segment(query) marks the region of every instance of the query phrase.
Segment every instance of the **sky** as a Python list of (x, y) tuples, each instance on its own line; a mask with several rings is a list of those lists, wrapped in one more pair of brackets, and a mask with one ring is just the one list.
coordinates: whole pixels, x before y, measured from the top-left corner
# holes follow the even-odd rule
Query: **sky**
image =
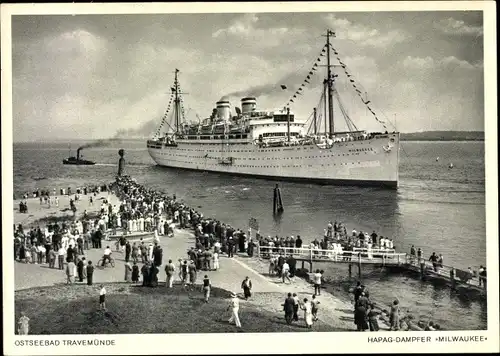
[[(149, 136), (156, 130), (168, 105), (175, 68), (180, 70), (179, 77), (187, 121), (207, 118), (220, 98), (228, 98), (235, 107), (245, 95), (257, 95), (257, 106), (264, 111), (282, 108), (301, 85), (324, 46), (326, 28), (336, 32), (332, 44), (380, 120), (402, 132), (433, 130), (484, 130), (483, 18), (481, 12), (462, 11), (440, 12), (354, 12), (199, 14), (62, 15), (12, 16), (13, 141), (45, 141), (55, 139), (97, 139), (128, 135)], [(379, 131), (384, 130), (363, 104), (340, 67), (333, 67), (338, 76), (336, 86), (344, 108), (358, 128)], [(310, 83), (303, 87), (303, 93), (290, 106), (298, 120), (306, 120), (319, 103), (325, 68), (319, 66)], [(334, 104), (335, 122), (339, 130), (345, 126), (338, 104)], [(333, 55), (332, 64), (339, 64)]]

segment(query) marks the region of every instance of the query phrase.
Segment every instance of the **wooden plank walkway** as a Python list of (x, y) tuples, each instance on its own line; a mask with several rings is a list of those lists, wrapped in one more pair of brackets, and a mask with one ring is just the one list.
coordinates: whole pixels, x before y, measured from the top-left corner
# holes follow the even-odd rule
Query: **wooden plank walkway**
[(312, 248), (308, 246), (300, 248), (264, 246), (258, 246), (256, 255), (260, 258), (266, 259), (280, 254), (284, 256), (292, 256), (295, 260), (309, 263), (309, 271), (313, 272), (313, 262), (319, 262), (342, 263), (349, 264), (349, 273), (351, 273), (351, 265), (357, 265), (359, 274), (361, 275), (361, 266), (366, 265), (395, 267), (405, 270), (419, 273), (422, 279), (436, 280), (440, 280), (449, 284), (454, 288), (463, 288), (476, 291), (482, 294), (486, 294), (486, 277), (480, 277), (476, 274), (472, 275), (451, 266), (444, 265), (435, 267), (430, 261), (422, 258), (419, 259), (406, 253), (399, 253), (392, 249), (379, 249), (353, 248), (353, 251), (334, 250), (330, 249), (328, 250)]

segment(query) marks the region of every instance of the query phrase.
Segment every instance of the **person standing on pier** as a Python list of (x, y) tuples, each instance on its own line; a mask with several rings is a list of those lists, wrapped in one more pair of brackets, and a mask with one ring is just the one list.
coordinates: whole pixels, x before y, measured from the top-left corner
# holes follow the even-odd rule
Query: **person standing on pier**
[(105, 296), (106, 298), (106, 290), (103, 284), (99, 287), (101, 288), (99, 294), (99, 302), (100, 310), (106, 311)]
[(79, 282), (83, 282), (84, 273), (85, 263), (85, 257), (83, 257), (83, 258), (79, 260), (77, 265), (77, 269), (79, 280)]
[(304, 310), (304, 318), (306, 325), (307, 328), (311, 329), (313, 324), (312, 305), (308, 300), (309, 299), (305, 298), (300, 306), (301, 309)]
[(217, 271), (220, 267), (219, 266), (219, 254), (217, 250), (215, 250), (213, 254), (213, 270)]
[(243, 289), (245, 301), (246, 300), (251, 296), (252, 283), (248, 276), (243, 280), (241, 287)]
[(131, 267), (130, 262), (127, 261), (124, 266), (125, 266), (125, 274), (124, 278), (125, 282), (132, 282), (132, 265)]
[(204, 302), (207, 303), (208, 303), (210, 295), (211, 284), (209, 279), (208, 276), (209, 275), (205, 275), (203, 280), (203, 284), (202, 289), (204, 293)]
[(369, 305), (369, 309), (367, 314), (369, 326), (370, 331), (379, 331), (378, 318), (378, 313), (375, 309), (375, 307), (373, 303)]
[(416, 252), (415, 247), (413, 244), (410, 249), (410, 261), (413, 263), (414, 262), (416, 257)]
[(317, 314), (319, 309), (319, 305), (320, 303), (318, 299), (317, 299), (315, 294), (313, 294), (312, 297), (311, 303), (312, 307), (312, 311), (313, 321), (317, 321), (318, 319)]
[(28, 335), (29, 333), (29, 323), (30, 319), (26, 316), (24, 312), (21, 312), (21, 317), (19, 318), (18, 325), (18, 335)]
[(166, 277), (166, 285), (168, 288), (172, 288), (173, 286), (173, 282), (175, 270), (175, 265), (173, 264), (171, 259), (170, 259), (165, 267)]
[(441, 268), (443, 268), (444, 258), (442, 254), (440, 254), (438, 260), (438, 266)]
[(434, 271), (437, 272), (438, 268), (438, 257), (434, 251), (428, 260), (432, 262), (432, 263)]
[(54, 249), (50, 249), (49, 254), (48, 262), (49, 264), (49, 268), (55, 268), (56, 255), (56, 251)]
[(421, 261), (423, 253), (422, 249), (419, 247), (417, 251), (417, 254), (418, 262), (421, 263)]
[(299, 298), (296, 293), (295, 294), (294, 292), (292, 297), (294, 301), (294, 308), (293, 317), (293, 321), (297, 321), (299, 320), (298, 313), (300, 306), (300, 302)]
[(295, 302), (293, 298), (291, 293), (288, 293), (287, 297), (283, 305), (285, 314), (285, 319), (287, 324), (289, 325), (293, 322), (294, 308)]
[(133, 283), (137, 283), (139, 282), (139, 278), (140, 272), (139, 267), (137, 265), (137, 261), (135, 261), (133, 262), (132, 271), (132, 281)]
[(93, 284), (93, 280), (94, 266), (92, 265), (92, 261), (88, 261), (88, 263), (86, 267), (86, 271), (87, 285), (89, 285), (89, 286)]
[(67, 261), (66, 270), (67, 280), (67, 284), (73, 284), (75, 281), (75, 267), (76, 267), (72, 259), (68, 257)]
[(353, 292), (354, 296), (354, 304), (356, 305), (359, 299), (360, 298), (363, 291), (363, 288), (360, 281), (358, 281), (356, 287), (355, 287)]
[(241, 328), (241, 324), (238, 313), (239, 313), (239, 300), (236, 294), (237, 293), (232, 293), (230, 303), (227, 309), (227, 310), (231, 310), (231, 316), (229, 320), (228, 321), (230, 324), (234, 322), (236, 326), (236, 327)]
[(290, 276), (290, 267), (286, 261), (285, 261), (282, 266), (281, 271), (282, 283), (285, 283), (285, 278), (291, 284), (292, 282)]
[(322, 275), (319, 269), (317, 269), (313, 276), (314, 290), (314, 295), (321, 295), (320, 290), (321, 292), (321, 283)]
[(130, 244), (129, 240), (126, 240), (125, 247), (125, 262), (129, 263), (132, 248)]
[(197, 269), (195, 264), (192, 260), (191, 262), (188, 266), (189, 282), (192, 286), (193, 285), (196, 283), (197, 273)]
[(147, 262), (142, 266), (141, 271), (141, 272), (143, 276), (143, 281), (142, 286), (149, 286), (150, 282), (150, 277), (149, 279), (150, 274), (149, 271), (150, 273), (149, 263), (151, 262)]
[(64, 262), (64, 258), (66, 254), (66, 252), (65, 248), (61, 245), (61, 246), (58, 251), (58, 266), (61, 271), (63, 268)]
[(391, 305), (390, 316), (390, 331), (394, 330), (395, 331), (399, 330), (400, 326), (399, 319), (400, 310), (399, 306), (399, 302), (398, 300), (394, 300), (393, 304)]

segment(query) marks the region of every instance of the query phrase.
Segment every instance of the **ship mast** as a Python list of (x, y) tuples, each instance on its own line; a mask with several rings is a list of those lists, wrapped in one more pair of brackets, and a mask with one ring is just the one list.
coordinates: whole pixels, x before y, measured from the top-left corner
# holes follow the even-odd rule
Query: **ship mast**
[(175, 91), (174, 107), (175, 123), (175, 133), (177, 134), (179, 131), (179, 124), (180, 126), (179, 120), (180, 122), (179, 115), (179, 108), (180, 100), (178, 90), (178, 75), (179, 71), (177, 68), (175, 71), (174, 89)]
[(328, 97), (328, 106), (329, 128), (329, 133), (331, 139), (334, 133), (334, 127), (333, 104), (333, 79), (331, 70), (330, 55), (330, 36), (335, 37), (335, 33), (328, 29), (326, 34), (327, 42), (327, 75)]

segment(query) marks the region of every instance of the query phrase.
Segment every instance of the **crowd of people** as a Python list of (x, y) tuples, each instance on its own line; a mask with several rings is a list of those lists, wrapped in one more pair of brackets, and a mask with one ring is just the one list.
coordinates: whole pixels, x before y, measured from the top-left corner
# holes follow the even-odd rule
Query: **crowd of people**
[[(58, 268), (65, 271), (68, 283), (82, 282), (92, 285), (95, 264), (88, 259), (86, 251), (92, 249), (102, 249), (106, 240), (106, 247), (100, 267), (104, 267), (107, 261), (112, 259), (108, 239), (109, 235), (117, 235), (118, 230), (123, 233), (116, 241), (116, 251), (124, 255), (124, 280), (129, 283), (141, 283), (145, 287), (158, 287), (160, 270), (166, 271), (165, 287), (172, 288), (176, 277), (183, 287), (196, 286), (200, 271), (215, 271), (219, 269), (219, 260), (221, 253), (232, 259), (236, 251), (253, 256), (254, 248), (267, 246), (260, 255), (269, 258), (269, 275), (281, 279), (283, 283), (292, 283), (297, 271), (296, 261), (292, 252), (304, 246), (301, 236), (274, 237), (257, 234), (255, 240), (241, 229), (233, 227), (213, 218), (207, 218), (201, 213), (172, 197), (139, 184), (129, 176), (119, 176), (111, 186), (107, 186), (105, 190), (112, 191), (119, 199), (120, 203), (113, 205), (104, 197), (97, 216), (90, 216), (85, 211), (82, 218), (69, 221), (50, 223), (43, 227), (33, 227), (26, 231), (21, 224), (14, 228), (14, 258), (23, 263), (48, 264), (49, 268)], [(327, 249), (340, 253), (355, 247), (373, 249), (394, 249), (393, 239), (355, 230), (349, 235), (344, 224), (330, 221), (321, 240), (314, 239), (310, 245), (314, 250)], [(283, 306), (286, 322), (290, 324), (299, 320), (298, 311), (303, 310), (306, 327), (311, 328), (317, 317), (320, 302), (317, 297), (321, 294), (321, 286), (324, 271), (318, 270), (311, 275), (314, 286), (314, 295), (310, 298), (299, 298), (296, 293), (288, 293)], [(377, 331), (380, 314), (370, 300), (368, 290), (359, 283), (355, 290), (354, 321), (358, 330)], [(176, 224), (182, 229), (193, 229), (195, 237), (194, 245), (187, 251), (186, 256), (175, 263), (170, 259), (164, 264), (164, 253), (159, 243), (160, 236), (173, 237)], [(404, 328), (399, 315), (398, 301), (394, 301), (389, 312), (391, 331)], [(238, 314), (239, 304), (237, 296), (233, 292), (229, 308), (233, 311), (230, 321), (241, 327)], [(154, 241), (150, 243), (143, 241), (133, 242), (128, 239), (131, 233), (154, 232)], [(208, 275), (204, 275), (201, 286), (204, 294), (204, 302), (209, 303), (211, 285)], [(241, 285), (244, 299), (252, 298), (252, 282), (247, 276)], [(77, 191), (70, 203), (81, 199), (80, 193), (89, 194), (89, 206), (93, 205), (96, 198), (96, 190)], [(430, 259), (435, 267), (442, 266), (443, 257), (433, 254)], [(50, 194), (40, 194), (41, 204), (51, 204)], [(422, 257), (422, 250), (413, 251), (415, 256)], [(486, 269), (482, 266), (482, 272), (486, 277)]]

